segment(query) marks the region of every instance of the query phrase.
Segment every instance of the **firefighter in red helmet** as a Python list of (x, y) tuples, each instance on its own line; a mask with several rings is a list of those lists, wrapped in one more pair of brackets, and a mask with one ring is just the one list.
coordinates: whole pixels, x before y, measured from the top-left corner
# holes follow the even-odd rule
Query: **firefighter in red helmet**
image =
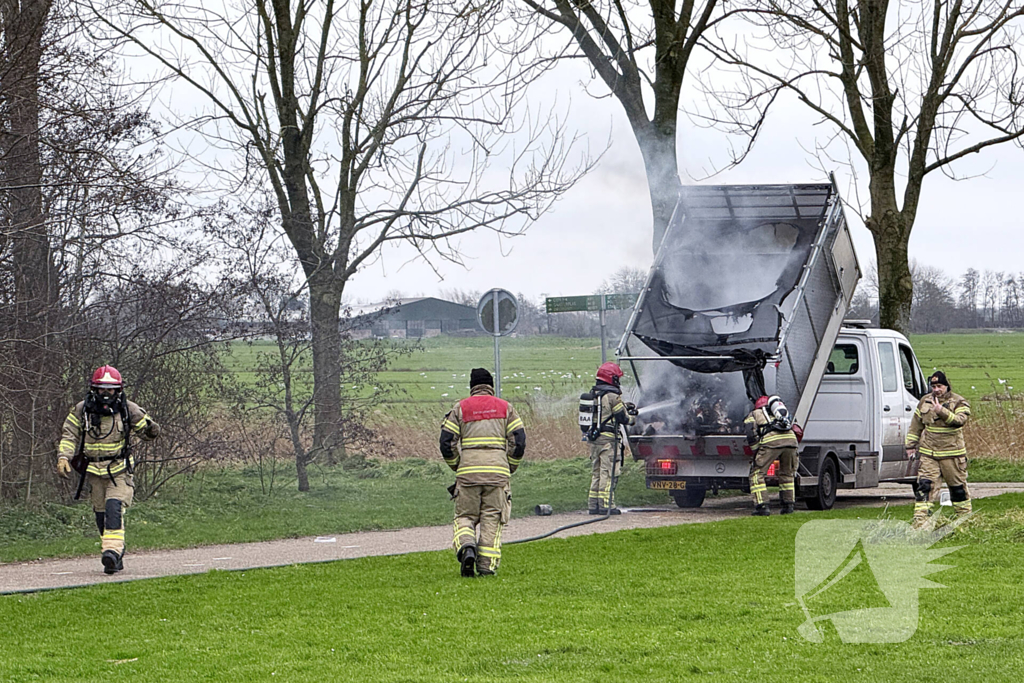
[(785, 405), (778, 396), (761, 396), (754, 402), (754, 408), (744, 420), (747, 434), (747, 442), (754, 452), (754, 458), (751, 464), (749, 483), (755, 508), (752, 514), (756, 516), (770, 516), (767, 496), (767, 489), (764, 478), (773, 463), (777, 461), (781, 514), (793, 514), (795, 507), (795, 474), (798, 463), (798, 435), (802, 433), (792, 420)]
[(593, 514), (620, 514), (613, 501), (613, 479), (618, 476), (621, 465), (618, 456), (618, 435), (619, 425), (631, 425), (634, 420), (621, 396), (620, 379), (624, 374), (619, 365), (608, 361), (600, 366), (596, 374), (596, 382), (590, 393), (594, 403), (594, 425), (586, 437), (590, 444), (590, 456), (592, 464), (592, 478), (588, 499), (588, 513)]
[(65, 420), (59, 450), (57, 469), (61, 476), (68, 477), (73, 468), (80, 476), (77, 498), (85, 482), (89, 483), (91, 500), (101, 540), (101, 559), (105, 573), (112, 574), (122, 569), (125, 546), (124, 513), (132, 501), (134, 488), (133, 475), (134, 463), (130, 443), (134, 435), (149, 441), (159, 436), (160, 429), (143, 408), (125, 398), (121, 374), (114, 366), (104, 365), (93, 373), (87, 398), (72, 408)]

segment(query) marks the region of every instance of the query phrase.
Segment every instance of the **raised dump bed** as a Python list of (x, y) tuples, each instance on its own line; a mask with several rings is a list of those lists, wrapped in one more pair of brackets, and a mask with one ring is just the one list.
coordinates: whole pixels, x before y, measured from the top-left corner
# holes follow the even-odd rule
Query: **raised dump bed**
[(650, 473), (652, 458), (678, 453), (684, 459), (710, 457), (728, 464), (705, 474), (701, 466), (679, 461), (675, 466), (694, 469), (690, 476), (728, 478), (746, 476), (749, 452), (741, 436), (743, 419), (753, 399), (762, 394), (779, 394), (800, 424), (804, 424), (861, 274), (835, 184), (801, 185), (736, 185), (687, 187), (683, 192), (617, 351), (620, 362), (629, 364), (637, 381), (635, 398), (640, 414), (629, 439), (634, 458), (647, 458)]

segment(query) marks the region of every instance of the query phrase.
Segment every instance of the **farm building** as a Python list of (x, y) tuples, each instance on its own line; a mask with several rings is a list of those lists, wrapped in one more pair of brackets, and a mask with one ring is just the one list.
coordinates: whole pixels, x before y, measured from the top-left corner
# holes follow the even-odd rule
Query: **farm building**
[(472, 334), (478, 331), (475, 307), (463, 305), (431, 297), (401, 299), (395, 302), (373, 304), (353, 308), (353, 317), (350, 327), (353, 338), (365, 338), (369, 337), (412, 338), (431, 337), (443, 334)]

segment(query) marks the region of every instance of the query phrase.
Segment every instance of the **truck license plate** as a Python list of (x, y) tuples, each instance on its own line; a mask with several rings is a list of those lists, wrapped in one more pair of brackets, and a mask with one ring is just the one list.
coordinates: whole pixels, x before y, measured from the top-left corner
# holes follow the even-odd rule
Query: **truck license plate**
[(686, 489), (686, 481), (658, 480), (648, 481), (648, 488), (653, 489)]

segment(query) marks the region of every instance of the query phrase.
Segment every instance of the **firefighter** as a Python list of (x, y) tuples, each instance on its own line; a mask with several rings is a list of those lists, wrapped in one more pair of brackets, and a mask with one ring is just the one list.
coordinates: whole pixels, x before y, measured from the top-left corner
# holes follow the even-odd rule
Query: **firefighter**
[(130, 438), (136, 435), (148, 441), (159, 437), (160, 427), (142, 408), (125, 397), (121, 375), (116, 368), (105, 364), (93, 373), (87, 398), (73, 407), (64, 421), (62, 438), (60, 442), (57, 469), (61, 476), (68, 477), (72, 470), (71, 460), (76, 459), (76, 469), (88, 484), (97, 527), (101, 537), (101, 561), (106, 575), (122, 571), (125, 548), (124, 513), (132, 502), (134, 489), (133, 476), (134, 460), (130, 448)]
[(971, 415), (970, 406), (967, 400), (952, 391), (944, 372), (936, 371), (929, 378), (931, 392), (922, 397), (914, 413), (906, 440), (906, 450), (910, 458), (919, 457), (920, 461), (915, 491), (914, 525), (919, 528), (927, 521), (940, 494), (939, 487), (942, 480), (946, 482), (956, 517), (970, 514), (972, 507), (967, 481), (967, 461), (963, 430)]
[(767, 489), (764, 478), (773, 462), (778, 461), (777, 473), (782, 514), (794, 513), (795, 497), (794, 477), (798, 462), (798, 441), (792, 421), (784, 404), (778, 396), (761, 396), (755, 401), (754, 408), (744, 420), (747, 433), (747, 442), (755, 453), (751, 466), (749, 484), (755, 508), (752, 514), (756, 516), (770, 516), (766, 493)]
[(600, 366), (596, 374), (596, 382), (590, 393), (595, 399), (596, 415), (600, 417), (590, 441), (590, 457), (592, 464), (592, 477), (588, 500), (588, 513), (594, 515), (618, 515), (622, 512), (613, 505), (613, 479), (619, 475), (620, 465), (618, 455), (618, 425), (631, 425), (634, 421), (627, 404), (621, 400), (620, 379), (624, 374), (619, 365), (608, 361)]
[(456, 474), (456, 483), (451, 490), (455, 505), (453, 546), (461, 568), (461, 576), (494, 575), (500, 563), (502, 529), (509, 519), (511, 511), (510, 475), (516, 471), (525, 453), (526, 437), (523, 423), (510, 403), (494, 396), (493, 379), (487, 369), (477, 368), (470, 372), (470, 397), (458, 402), (443, 420), (440, 437), (440, 451), (446, 463)]

